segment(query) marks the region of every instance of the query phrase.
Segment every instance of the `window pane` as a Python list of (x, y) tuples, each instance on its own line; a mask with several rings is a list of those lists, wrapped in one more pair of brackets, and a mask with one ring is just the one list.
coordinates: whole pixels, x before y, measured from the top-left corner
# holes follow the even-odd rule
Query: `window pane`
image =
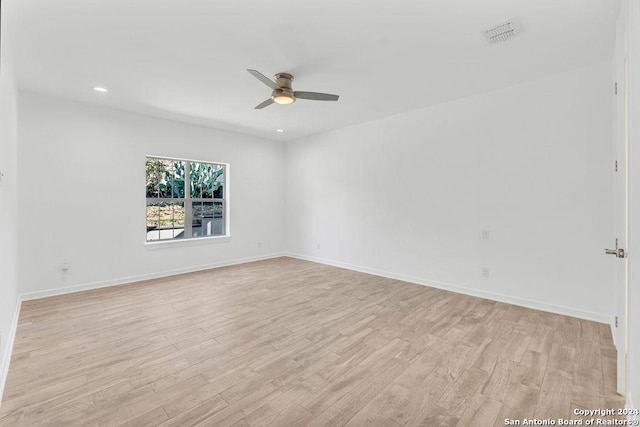
[(147, 200), (146, 215), (146, 220), (147, 240), (159, 240), (159, 212), (157, 202)]
[(170, 169), (166, 169), (159, 173), (158, 178), (159, 197), (171, 197), (171, 184), (172, 172)]
[(184, 203), (178, 202), (173, 204), (173, 216), (174, 220), (173, 225), (173, 238), (184, 238), (184, 226), (185, 212)]
[(222, 199), (224, 196), (223, 188), (224, 184), (224, 167), (221, 165), (214, 165), (214, 170), (212, 175), (212, 179), (213, 197)]
[(185, 195), (185, 162), (181, 161), (174, 161), (171, 166), (172, 166), (169, 176), (170, 184), (171, 191), (168, 197), (179, 198), (183, 198)]
[(203, 164), (196, 162), (190, 162), (190, 189), (192, 198), (201, 198), (202, 184), (202, 168)]
[(171, 238), (173, 238), (172, 228), (173, 222), (173, 212), (172, 207), (169, 203), (162, 202), (158, 203), (159, 219), (160, 240)]
[[(164, 231), (165, 230), (171, 228), (172, 230), (173, 220), (173, 210), (171, 204), (167, 203), (159, 203), (159, 219), (160, 229)], [(161, 238), (167, 238), (167, 233), (161, 233)]]
[(157, 202), (147, 200), (146, 217), (147, 228), (151, 227), (152, 228), (158, 228), (158, 215)]
[(161, 179), (164, 175), (166, 168), (165, 164), (159, 159), (151, 158), (146, 158), (146, 197), (158, 197), (159, 185)]
[(192, 237), (202, 237), (202, 202), (191, 202), (192, 210)]
[(213, 230), (215, 235), (225, 235), (224, 211), (223, 202), (213, 202), (212, 205), (213, 214), (214, 222), (213, 220), (214, 225)]
[(158, 187), (158, 197), (170, 197), (169, 185), (169, 181), (171, 168), (171, 161), (164, 159), (156, 159), (156, 168)]
[(213, 165), (209, 164), (203, 164), (201, 173), (202, 177), (202, 198), (213, 198)]

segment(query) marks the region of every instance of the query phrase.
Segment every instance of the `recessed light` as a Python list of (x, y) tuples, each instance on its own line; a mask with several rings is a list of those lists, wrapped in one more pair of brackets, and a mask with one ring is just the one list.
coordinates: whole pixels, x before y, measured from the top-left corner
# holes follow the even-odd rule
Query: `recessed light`
[(93, 90), (97, 92), (106, 93), (110, 92), (105, 88), (101, 87), (94, 87)]
[(282, 129), (276, 129), (276, 132), (279, 133), (284, 133), (284, 130)]

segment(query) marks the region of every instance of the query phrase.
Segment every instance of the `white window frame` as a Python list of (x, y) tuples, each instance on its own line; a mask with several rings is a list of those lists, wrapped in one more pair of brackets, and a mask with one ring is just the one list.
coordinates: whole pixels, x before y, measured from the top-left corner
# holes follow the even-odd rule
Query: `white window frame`
[[(230, 209), (230, 202), (229, 181), (230, 167), (229, 163), (172, 157), (151, 154), (145, 156), (145, 164), (148, 159), (157, 159), (182, 162), (185, 162), (185, 179), (184, 197), (176, 198), (167, 198), (163, 197), (149, 198), (145, 197), (145, 230), (147, 226), (146, 215), (147, 202), (152, 199), (159, 202), (174, 202), (183, 203), (185, 208), (184, 229), (184, 237), (177, 239), (176, 238), (152, 240), (147, 240), (147, 233), (145, 233), (145, 245), (152, 246), (170, 244), (184, 244), (201, 243), (214, 241), (219, 242), (229, 240), (231, 236), (229, 215)], [(223, 170), (223, 198), (190, 198), (190, 163), (201, 163), (222, 166)], [(222, 202), (222, 217), (224, 234), (220, 235), (192, 236), (193, 231), (191, 226), (187, 228), (187, 224), (192, 224), (193, 214), (190, 204), (193, 202)], [(145, 174), (145, 184), (146, 182), (146, 172)]]

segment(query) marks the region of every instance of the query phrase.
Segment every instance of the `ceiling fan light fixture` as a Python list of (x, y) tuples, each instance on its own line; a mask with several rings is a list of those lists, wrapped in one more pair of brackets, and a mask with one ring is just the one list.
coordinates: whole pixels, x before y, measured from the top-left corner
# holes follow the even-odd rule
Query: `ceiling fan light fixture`
[(294, 97), (290, 95), (285, 93), (281, 93), (281, 94), (276, 95), (272, 98), (274, 102), (283, 105), (287, 105), (292, 103), (295, 101)]

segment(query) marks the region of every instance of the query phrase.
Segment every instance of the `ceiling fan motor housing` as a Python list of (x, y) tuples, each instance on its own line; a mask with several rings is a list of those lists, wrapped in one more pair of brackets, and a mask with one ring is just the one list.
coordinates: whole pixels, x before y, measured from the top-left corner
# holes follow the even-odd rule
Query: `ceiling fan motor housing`
[(283, 88), (291, 89), (291, 83), (294, 77), (290, 74), (286, 73), (278, 73), (274, 75), (274, 78), (278, 87)]
[(291, 87), (291, 82), (293, 79), (293, 75), (286, 73), (279, 73), (274, 75), (274, 78), (276, 81), (277, 88), (273, 90), (271, 98), (275, 102), (281, 104), (289, 104), (295, 102), (296, 98), (294, 92)]
[(291, 82), (293, 79), (293, 75), (286, 73), (279, 73), (274, 75), (274, 79), (276, 80), (276, 84), (278, 88), (273, 90), (271, 98), (274, 102), (281, 104), (289, 104), (295, 102), (296, 98), (294, 92), (291, 87)]

